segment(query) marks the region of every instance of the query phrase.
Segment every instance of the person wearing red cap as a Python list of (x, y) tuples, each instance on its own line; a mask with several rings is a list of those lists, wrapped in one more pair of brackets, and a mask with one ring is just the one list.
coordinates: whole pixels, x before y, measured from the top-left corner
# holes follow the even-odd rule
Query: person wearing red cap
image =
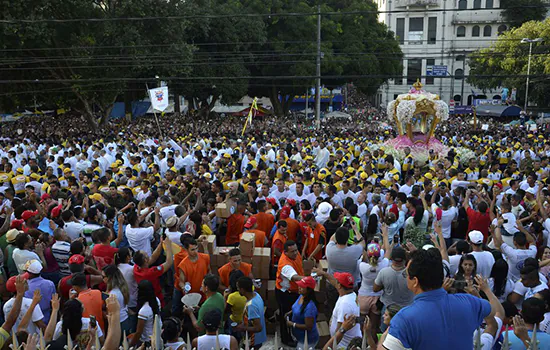
[(256, 229), (264, 232), (267, 237), (270, 234), (275, 222), (275, 219), (273, 215), (267, 213), (267, 203), (264, 201), (259, 201), (257, 204), (258, 213), (252, 216), (257, 219), (257, 225)]
[(295, 343), (292, 339), (286, 324), (285, 315), (292, 310), (292, 306), (299, 297), (298, 290), (298, 286), (296, 283), (304, 278), (304, 272), (302, 258), (294, 241), (287, 240), (284, 246), (284, 251), (278, 262), (276, 277), (276, 296), (279, 307), (279, 322), (282, 342), (289, 346), (295, 346)]
[(304, 244), (302, 251), (302, 256), (308, 259), (318, 261), (323, 258), (324, 252), (324, 248), (326, 240), (326, 231), (325, 227), (317, 222), (314, 214), (311, 213), (306, 216), (307, 228), (306, 228)]
[(16, 297), (11, 310), (8, 315), (6, 315), (5, 321), (0, 328), (0, 348), (3, 348), (5, 344), (7, 344), (10, 338), (10, 334), (14, 326), (18, 319), (23, 301), (24, 295), (26, 288), (26, 281), (19, 276), (17, 276), (15, 282)]
[(268, 240), (265, 232), (257, 229), (257, 221), (256, 217), (252, 216), (252, 217), (248, 218), (244, 226), (245, 230), (244, 232), (254, 233), (255, 235), (255, 246), (258, 247), (263, 247), (267, 245), (268, 244)]
[(325, 277), (329, 283), (337, 289), (339, 297), (333, 310), (332, 311), (332, 317), (330, 321), (330, 333), (332, 337), (338, 332), (345, 333), (337, 348), (346, 348), (351, 340), (356, 337), (362, 337), (361, 327), (358, 323), (351, 330), (345, 330), (342, 326), (346, 315), (360, 316), (360, 308), (357, 302), (357, 296), (354, 290), (354, 278), (350, 273), (344, 272), (335, 272), (333, 276), (319, 268), (313, 268), (313, 272), (315, 272), (320, 276)]
[[(58, 290), (60, 295), (63, 302), (69, 299), (70, 295), (71, 286), (70, 282), (73, 275), (77, 273), (84, 273), (86, 268), (84, 256), (78, 254), (74, 254), (69, 258), (68, 263), (69, 268), (71, 275), (62, 278), (58, 285)], [(88, 288), (96, 286), (104, 281), (101, 275), (96, 275), (86, 274), (86, 281)]]
[(308, 347), (315, 348), (319, 340), (319, 335), (316, 323), (318, 313), (317, 306), (317, 302), (315, 296), (315, 290), (316, 282), (314, 278), (310, 276), (307, 276), (296, 282), (300, 296), (292, 306), (292, 318), (287, 320), (287, 326), (291, 328), (298, 344), (296, 349), (305, 349), (304, 345), (305, 339), (305, 331), (307, 331), (308, 339)]

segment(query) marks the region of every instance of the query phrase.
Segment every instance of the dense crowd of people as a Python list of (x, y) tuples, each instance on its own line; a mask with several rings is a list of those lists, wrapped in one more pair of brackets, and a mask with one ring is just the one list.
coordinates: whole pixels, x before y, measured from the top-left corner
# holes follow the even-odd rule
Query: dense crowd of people
[[(401, 160), (383, 146), (396, 132), (381, 122), (383, 115), (371, 107), (356, 114), (354, 122), (334, 121), (314, 131), (309, 120), (256, 118), (243, 134), (243, 118), (229, 117), (165, 116), (132, 121), (111, 121), (99, 131), (89, 130), (83, 120), (60, 117), (30, 117), (1, 125), (0, 154), (0, 223), (2, 319), (0, 348), (9, 348), (13, 332), (20, 343), (32, 350), (40, 329), (50, 350), (64, 349), (69, 341), (80, 349), (97, 348), (96, 341), (106, 350), (127, 342), (130, 346), (148, 348), (162, 340), (166, 349), (183, 350), (189, 341), (195, 349), (237, 349), (245, 342), (255, 349), (273, 347), (271, 325), (276, 325), (280, 341), (288, 348), (377, 349), (499, 349), (506, 337), (512, 349), (528, 349), (535, 329), (539, 349), (550, 349), (550, 246), (550, 190), (548, 186), (550, 147), (547, 130), (529, 131), (520, 126), (510, 128), (493, 121), (485, 131), (460, 118), (453, 118), (438, 127), (435, 135), (450, 149), (445, 155), (432, 152), (424, 163), (407, 149)], [(475, 156), (465, 161), (457, 156), (456, 148), (470, 149)], [(328, 335), (320, 325), (328, 322)]]

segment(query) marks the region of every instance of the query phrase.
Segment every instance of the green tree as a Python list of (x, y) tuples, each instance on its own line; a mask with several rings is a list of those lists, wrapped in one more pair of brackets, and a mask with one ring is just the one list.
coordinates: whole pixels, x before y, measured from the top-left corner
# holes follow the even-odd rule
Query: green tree
[(254, 48), (266, 41), (265, 25), (261, 17), (246, 17), (241, 15), (254, 11), (246, 3), (236, 0), (196, 0), (185, 3), (200, 8), (200, 16), (190, 20), (190, 24), (187, 41), (195, 46), (191, 63), (192, 74), (189, 79), (172, 84), (174, 91), (195, 102), (200, 108), (202, 116), (206, 116), (217, 101), (227, 104), (233, 104), (246, 95), (249, 82), (245, 77), (251, 76), (246, 64), (251, 61)]
[[(13, 23), (0, 25), (0, 61), (6, 77), (16, 83), (1, 86), (3, 94), (0, 104), (5, 108), (28, 107), (35, 98), (39, 105), (69, 107), (84, 115), (91, 127), (96, 128), (106, 121), (116, 100), (121, 98), (124, 92), (131, 88), (130, 81), (151, 78), (151, 82), (155, 81), (154, 76), (184, 76), (190, 73), (189, 63), (193, 46), (186, 43), (185, 38), (188, 22), (181, 20), (156, 20), (126, 21), (119, 18), (173, 16), (183, 12), (176, 1), (141, 0), (97, 1), (83, 0), (52, 0), (12, 2), (1, 0), (3, 10), (0, 18), (6, 20), (18, 20)], [(145, 95), (145, 80), (139, 84), (140, 97)], [(54, 21), (53, 20), (83, 19), (94, 18), (98, 21)], [(17, 81), (30, 81), (30, 83), (17, 83)], [(20, 22), (21, 18), (32, 22)]]
[(537, 21), (541, 21), (545, 18), (548, 11), (548, 3), (543, 0), (501, 0), (501, 8), (503, 8), (503, 16), (506, 22), (510, 24), (513, 27), (520, 27), (523, 23), (534, 20)]
[[(322, 40), (321, 49), (323, 56), (321, 67), (322, 84), (330, 88), (352, 81), (362, 92), (373, 94), (379, 86), (393, 76), (402, 74), (402, 53), (393, 33), (377, 20), (376, 6), (373, 2), (360, 0), (335, 1), (323, 1), (322, 9), (321, 34)], [(273, 16), (264, 18), (267, 28), (267, 43), (261, 47), (262, 56), (257, 54), (250, 70), (259, 80), (249, 88), (249, 95), (270, 97), (276, 115), (283, 115), (287, 113), (295, 95), (303, 95), (306, 89), (314, 85), (315, 79), (299, 77), (314, 77), (316, 73), (317, 31), (317, 16)], [(261, 11), (275, 13), (317, 13), (317, 6), (315, 1), (283, 0), (273, 0), (262, 5)], [(369, 76), (368, 78), (353, 78), (353, 76)]]
[(530, 76), (529, 99), (544, 107), (550, 106), (550, 97), (548, 93), (550, 86), (550, 81), (547, 77), (550, 73), (550, 55), (548, 51), (550, 40), (550, 18), (542, 22), (531, 21), (524, 24), (520, 27), (503, 33), (491, 47), (480, 50), (472, 54), (469, 60), (470, 70), (468, 82), (483, 90), (494, 89), (500, 87), (517, 88), (518, 100), (522, 101), (525, 91), (529, 48), (529, 44), (522, 44), (521, 39), (526, 38), (544, 38), (544, 43), (533, 43)]

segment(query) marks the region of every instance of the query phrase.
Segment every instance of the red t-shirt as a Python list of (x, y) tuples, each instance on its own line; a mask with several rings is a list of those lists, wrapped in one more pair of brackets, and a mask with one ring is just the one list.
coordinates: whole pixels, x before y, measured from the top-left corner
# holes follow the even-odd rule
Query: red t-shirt
[[(62, 298), (67, 299), (69, 299), (69, 294), (72, 287), (72, 285), (67, 284), (67, 281), (73, 276), (71, 275), (64, 277), (60, 280), (59, 285), (59, 289), (61, 293)], [(86, 279), (87, 285), (88, 288), (92, 288), (90, 275), (86, 275)]]
[(151, 282), (154, 288), (155, 294), (156, 296), (161, 302), (162, 307), (164, 307), (164, 301), (163, 294), (161, 289), (159, 277), (164, 274), (164, 269), (163, 265), (155, 266), (143, 269), (136, 265), (134, 265), (134, 277), (137, 284), (138, 284), (143, 280), (147, 280)]
[(477, 230), (481, 232), (484, 236), (484, 242), (486, 244), (489, 233), (489, 227), (491, 223), (489, 213), (483, 213), (483, 214), (478, 211), (472, 209), (472, 208), (468, 207), (467, 210), (468, 222), (469, 220), (468, 232), (473, 230)]
[(114, 254), (118, 252), (118, 248), (115, 248), (108, 245), (100, 244), (96, 244), (92, 250), (92, 255), (98, 269), (98, 270), (102, 270), (105, 266), (109, 265), (114, 264)]

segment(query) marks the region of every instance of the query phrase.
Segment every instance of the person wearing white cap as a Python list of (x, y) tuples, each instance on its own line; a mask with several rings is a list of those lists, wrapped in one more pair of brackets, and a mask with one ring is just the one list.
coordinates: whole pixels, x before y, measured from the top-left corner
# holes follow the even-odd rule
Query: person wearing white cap
[(495, 262), (493, 255), (487, 251), (483, 251), (483, 242), (484, 236), (480, 231), (474, 230), (468, 233), (468, 236), (470, 245), (472, 249), (471, 254), (475, 257), (477, 264), (477, 272), (485, 278), (490, 278), (491, 269)]
[(28, 289), (25, 293), (25, 298), (32, 298), (35, 290), (39, 288), (42, 298), (39, 304), (44, 316), (43, 320), (46, 324), (49, 322), (51, 311), (51, 301), (54, 294), (57, 292), (54, 283), (41, 277), (40, 274), (43, 268), (42, 263), (38, 260), (31, 260), (24, 266), (29, 276), (28, 283)]
[(181, 224), (178, 217), (174, 215), (168, 218), (165, 223), (167, 230), (164, 232), (169, 239), (174, 243), (180, 246), (183, 246), (180, 240), (180, 238), (183, 233), (178, 231)]

